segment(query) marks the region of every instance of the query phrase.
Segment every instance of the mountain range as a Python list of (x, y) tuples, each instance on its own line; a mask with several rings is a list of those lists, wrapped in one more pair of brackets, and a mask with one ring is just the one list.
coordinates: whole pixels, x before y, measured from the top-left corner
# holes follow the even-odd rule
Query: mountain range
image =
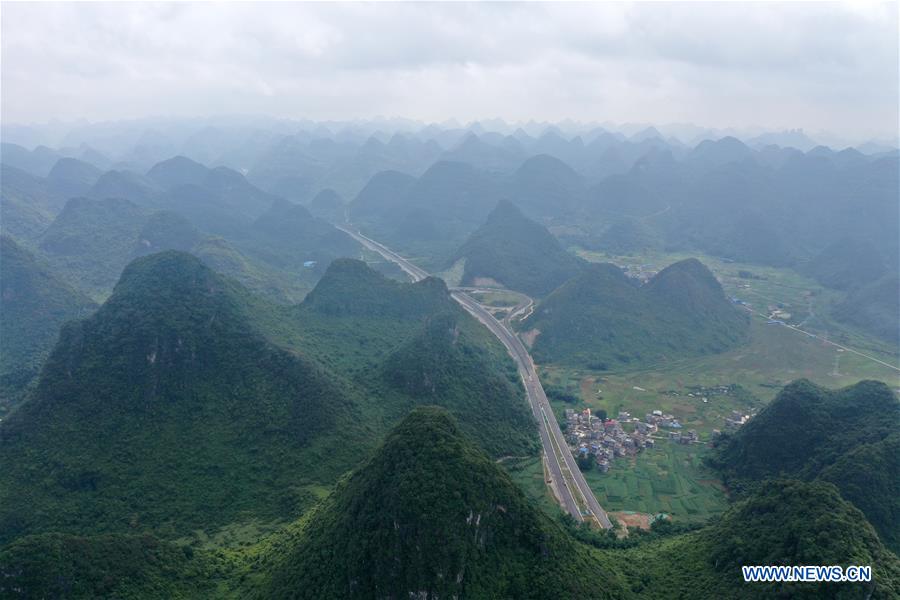
[[(384, 278), (356, 260), (337, 261), (303, 305), (275, 306), (215, 272), (191, 255), (170, 250), (136, 259), (125, 270), (112, 295), (91, 317), (65, 325), (29, 399), (0, 425), (0, 456), (7, 467), (0, 476), (0, 539), (8, 541), (25, 533), (56, 531), (75, 533), (151, 530), (164, 537), (197, 529), (213, 529), (243, 519), (283, 520), (301, 513), (314, 498), (309, 489), (334, 483), (339, 474), (366, 456), (374, 440), (418, 403), (442, 404), (459, 416), (462, 427), (496, 455), (535, 453), (534, 425), (509, 359), (496, 341), (453, 302), (441, 280), (406, 285)], [(334, 298), (341, 297), (348, 310), (340, 310)], [(377, 303), (365, 304), (376, 290)]]
[[(305, 515), (255, 544), (226, 554), (143, 536), (119, 534), (85, 536), (50, 534), (23, 537), (0, 550), (4, 572), (0, 594), (24, 588), (43, 596), (90, 597), (100, 595), (156, 597), (295, 598), (442, 597), (448, 594), (474, 598), (574, 598), (619, 599), (693, 597), (893, 598), (900, 589), (900, 560), (884, 547), (860, 511), (841, 498), (833, 484), (790, 480), (768, 481), (710, 525), (686, 532), (658, 527), (622, 548), (610, 548), (609, 538), (548, 517), (527, 499), (507, 474), (464, 434), (445, 410), (420, 406), (398, 424), (364, 464), (341, 480), (330, 494)], [(874, 580), (866, 585), (838, 586), (832, 583), (746, 584), (741, 577), (741, 564), (795, 564), (872, 565)]]

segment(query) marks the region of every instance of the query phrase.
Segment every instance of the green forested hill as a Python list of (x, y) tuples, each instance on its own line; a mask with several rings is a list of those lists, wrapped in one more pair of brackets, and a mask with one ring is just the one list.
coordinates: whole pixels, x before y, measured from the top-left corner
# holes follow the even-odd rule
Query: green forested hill
[(535, 296), (544, 296), (580, 272), (584, 264), (582, 260), (564, 250), (556, 239), (541, 225), (525, 217), (515, 205), (508, 201), (501, 201), (489, 215), (485, 223), (468, 238), (451, 259), (451, 263), (461, 259), (465, 260), (462, 284), (471, 285), (479, 278), (491, 278), (509, 288)]
[(335, 223), (344, 222), (345, 213), (345, 203), (339, 194), (331, 188), (321, 190), (310, 202), (309, 207), (310, 212), (315, 216), (328, 222)]
[(397, 397), (404, 413), (411, 406), (423, 403), (441, 405), (452, 411), (464, 431), (492, 456), (514, 455), (519, 456), (535, 454), (539, 449), (533, 419), (519, 385), (519, 379), (513, 366), (494, 346), (494, 341), (459, 308), (453, 311), (437, 313), (427, 319), (418, 331), (387, 357), (381, 369), (382, 394), (387, 398)]
[[(833, 486), (819, 482), (782, 480), (767, 482), (748, 498), (735, 504), (717, 521), (695, 532), (677, 535), (621, 552), (605, 551), (606, 565), (619, 569), (637, 598), (661, 599), (676, 598), (728, 598), (755, 599), (778, 598), (891, 599), (900, 596), (900, 560), (882, 544), (862, 513), (841, 497)], [(872, 583), (783, 583), (743, 583), (741, 565), (871, 565), (874, 579)]]
[(859, 287), (851, 291), (845, 300), (836, 306), (832, 313), (835, 318), (873, 334), (893, 344), (900, 343), (900, 275), (888, 274), (874, 282)]
[(588, 553), (531, 504), (501, 468), (464, 437), (446, 411), (431, 407), (414, 410), (390, 435), (371, 460), (339, 485), (337, 490), (310, 515), (281, 536), (277, 536), (262, 555), (260, 568), (265, 574), (252, 592), (259, 598), (285, 597), (295, 598), (448, 597), (485, 598), (616, 597), (616, 584), (592, 568)]
[[(302, 486), (317, 482), (330, 483), (366, 446), (364, 428), (349, 417), (352, 401), (339, 381), (310, 360), (275, 347), (251, 326), (242, 307), (242, 290), (185, 253), (165, 252), (136, 260), (126, 269), (112, 296), (91, 318), (66, 326), (42, 373), (33, 396), (0, 427), (0, 539), (7, 541), (23, 533), (53, 530), (79, 532), (151, 529), (172, 534), (229, 523), (244, 518), (283, 518), (296, 515), (308, 500)], [(343, 437), (319, 437), (341, 426)]]
[(154, 181), (138, 174), (128, 171), (111, 170), (100, 176), (86, 195), (91, 198), (98, 199), (118, 198), (129, 200), (141, 206), (145, 206), (153, 200), (162, 191)]
[(349, 218), (364, 231), (398, 250), (416, 255), (436, 266), (444, 263), (474, 230), (479, 227), (500, 199), (505, 196), (501, 178), (465, 163), (452, 161), (438, 161), (417, 179), (397, 173), (383, 173), (376, 175), (351, 203), (349, 209)]
[(867, 381), (833, 392), (802, 379), (789, 385), (764, 410), (736, 433), (721, 443), (712, 462), (721, 470), (728, 485), (737, 492), (751, 488), (764, 479), (783, 476), (808, 480), (823, 479), (834, 483), (845, 498), (862, 510), (888, 546), (897, 549), (900, 542), (900, 457), (897, 434), (900, 424), (900, 402), (884, 383)]
[(62, 207), (63, 202), (49, 187), (43, 179), (4, 163), (0, 167), (0, 223), (4, 234), (12, 237), (21, 243), (33, 243), (49, 225), (55, 215)]
[(168, 189), (183, 185), (201, 185), (208, 176), (209, 169), (205, 166), (184, 156), (177, 156), (157, 163), (147, 172), (146, 177), (154, 182), (163, 189)]
[[(632, 533), (628, 540), (615, 541), (609, 535), (563, 527), (540, 511), (496, 464), (468, 439), (447, 412), (437, 407), (419, 407), (397, 425), (371, 457), (338, 483), (335, 490), (304, 516), (252, 546), (224, 552), (161, 541), (149, 535), (122, 534), (81, 536), (54, 534), (26, 536), (0, 549), (0, 597), (22, 589), (31, 597), (215, 598), (338, 598), (407, 597), (412, 591), (422, 597), (606, 599), (732, 598), (759, 599), (776, 597), (891, 600), (900, 594), (900, 560), (884, 547), (862, 513), (827, 483), (786, 480), (768, 480), (708, 526), (681, 534), (662, 523), (647, 534)], [(741, 565), (871, 565), (873, 583), (771, 584), (742, 582)]]
[(132, 256), (136, 257), (167, 250), (190, 251), (203, 237), (199, 230), (180, 214), (170, 211), (159, 211), (150, 215), (143, 224), (132, 251)]
[[(320, 277), (330, 262), (336, 258), (357, 255), (359, 246), (353, 239), (327, 222), (313, 216), (305, 207), (282, 200), (276, 200), (268, 210), (255, 220), (245, 235), (235, 236), (236, 244), (246, 252), (257, 257), (272, 266), (286, 269), (302, 278), (304, 269)], [(303, 264), (311, 262), (316, 263), (310, 268), (305, 268)]]
[(848, 238), (843, 238), (826, 247), (822, 252), (801, 269), (827, 287), (844, 290), (854, 289), (871, 283), (883, 276), (889, 270), (877, 247), (868, 241)]
[(96, 307), (93, 302), (69, 286), (32, 254), (21, 247), (8, 236), (2, 234), (0, 241), (0, 294), (2, 305), (0, 312), (0, 401), (0, 408), (16, 400), (37, 374), (43, 361), (55, 343), (61, 326), (64, 322), (85, 316)]
[(582, 274), (567, 282), (542, 301), (522, 324), (522, 330), (539, 332), (533, 346), (533, 355), (538, 362), (555, 362), (581, 365), (602, 369), (644, 364), (688, 356), (720, 352), (741, 343), (747, 336), (748, 318), (730, 303), (713, 275), (697, 259), (688, 259), (669, 266), (644, 285), (638, 286), (626, 277), (620, 269), (610, 264), (590, 264)]
[(314, 289), (298, 307), (286, 309), (263, 327), (289, 348), (303, 348), (329, 368), (348, 377), (368, 399), (360, 410), (389, 429), (415, 405), (426, 403), (444, 406), (457, 418), (464, 431), (495, 456), (532, 454), (537, 448), (536, 430), (513, 363), (497, 340), (453, 301), (443, 281), (432, 277), (413, 284), (388, 279), (360, 261), (349, 259), (336, 259)]
[(169, 251), (137, 259), (127, 267), (112, 296), (92, 318), (66, 326), (43, 371), (33, 397), (0, 428), (0, 463), (13, 466), (0, 473), (0, 539), (9, 540), (27, 533), (53, 530), (80, 534), (141, 528), (166, 537), (198, 529), (210, 530), (243, 519), (281, 520), (298, 514), (311, 503), (308, 485), (331, 485), (340, 473), (364, 459), (377, 439), (414, 406), (424, 403), (441, 404), (462, 419), (465, 429), (496, 456), (530, 454), (536, 450), (535, 429), (511, 362), (496, 341), (453, 302), (444, 283), (435, 279), (408, 285), (384, 278), (359, 261), (338, 260), (306, 302), (295, 306), (275, 306), (211, 271), (192, 255)]
[(61, 198), (66, 199), (85, 195), (99, 178), (102, 174), (100, 170), (92, 164), (73, 158), (64, 157), (59, 159), (54, 165), (47, 177), (48, 188)]
[(222, 596), (216, 589), (216, 578), (222, 576), (227, 563), (216, 557), (146, 535), (109, 534), (88, 537), (52, 533), (24, 537), (0, 549), (0, 598), (59, 598), (89, 600), (99, 598), (144, 599), (185, 599)]
[(65, 207), (39, 238), (40, 250), (53, 267), (81, 290), (95, 298), (103, 299), (114, 285), (131, 256), (133, 246), (147, 217), (146, 211), (130, 201), (118, 198), (97, 200), (86, 198), (73, 198), (66, 203)]
[(370, 268), (362, 261), (350, 259), (338, 259), (331, 263), (326, 274), (303, 302), (303, 308), (322, 315), (360, 317), (391, 317), (401, 319), (418, 319), (434, 311), (452, 306), (452, 301), (444, 284), (439, 280), (430, 278), (414, 285), (401, 283), (387, 278)]

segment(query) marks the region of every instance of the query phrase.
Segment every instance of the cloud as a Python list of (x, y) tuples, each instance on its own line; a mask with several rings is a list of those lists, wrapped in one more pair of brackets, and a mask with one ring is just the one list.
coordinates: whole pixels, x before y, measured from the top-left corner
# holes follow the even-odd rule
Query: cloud
[(295, 118), (343, 119), (385, 114), (432, 120), (487, 118), (643, 122), (691, 121), (710, 126), (826, 129), (849, 135), (897, 135), (898, 63), (897, 4), (711, 4), (317, 3), (119, 3), (4, 3), (2, 11), (2, 116), (5, 123), (84, 118), (99, 120), (155, 115), (266, 114)]

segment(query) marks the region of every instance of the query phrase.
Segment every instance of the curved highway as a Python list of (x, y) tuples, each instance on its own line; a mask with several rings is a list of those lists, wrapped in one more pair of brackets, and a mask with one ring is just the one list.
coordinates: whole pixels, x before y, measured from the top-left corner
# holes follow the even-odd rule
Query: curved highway
[[(593, 519), (604, 529), (612, 526), (607, 514), (602, 508), (588, 485), (568, 448), (538, 377), (533, 361), (520, 339), (503, 323), (499, 321), (477, 302), (462, 290), (454, 289), (450, 294), (460, 305), (481, 322), (502, 342), (516, 363), (539, 430), (540, 437), (551, 475), (566, 511), (578, 521), (583, 521), (585, 517)], [(383, 245), (357, 232), (342, 226), (337, 227), (367, 248), (395, 263), (415, 281), (427, 278), (430, 274)]]

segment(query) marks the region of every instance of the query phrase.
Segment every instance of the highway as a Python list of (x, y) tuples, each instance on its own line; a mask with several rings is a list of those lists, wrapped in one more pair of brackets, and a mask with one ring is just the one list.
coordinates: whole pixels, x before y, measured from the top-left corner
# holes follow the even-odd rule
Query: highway
[[(550, 472), (564, 509), (578, 521), (583, 521), (586, 517), (594, 521), (603, 528), (612, 528), (611, 522), (589, 487), (569, 450), (539, 379), (532, 358), (519, 338), (509, 329), (508, 325), (500, 322), (475, 300), (459, 288), (451, 291), (452, 297), (466, 310), (481, 322), (502, 342), (517, 365), (535, 419), (538, 425), (541, 442)], [(365, 247), (395, 263), (415, 281), (429, 277), (428, 273), (381, 244), (349, 228), (338, 226), (341, 230), (350, 235)]]

